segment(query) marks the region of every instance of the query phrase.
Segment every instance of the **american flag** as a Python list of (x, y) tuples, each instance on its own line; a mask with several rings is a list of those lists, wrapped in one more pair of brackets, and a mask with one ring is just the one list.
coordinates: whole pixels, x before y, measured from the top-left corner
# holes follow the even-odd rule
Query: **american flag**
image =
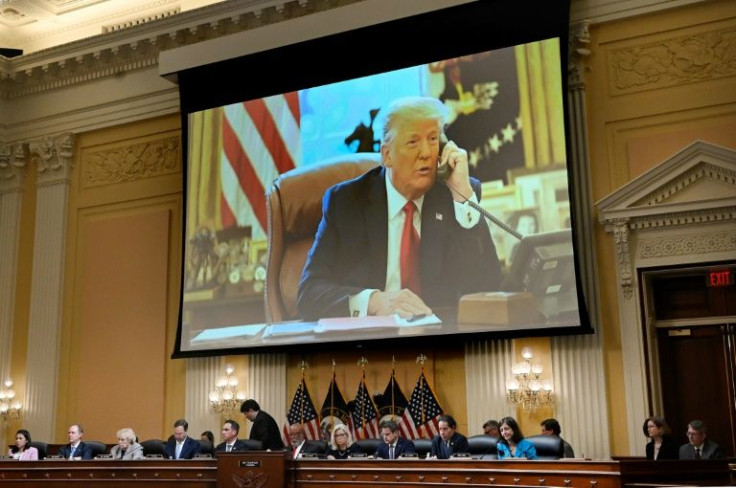
[[(326, 397), (323, 403), (320, 413), (322, 419), (330, 419), (330, 421), (339, 422), (349, 425), (350, 419), (347, 403), (337, 384), (334, 374)], [(331, 419), (333, 416), (340, 420)], [(331, 430), (334, 425), (330, 425)]]
[(430, 438), (439, 433), (438, 417), (444, 413), (434, 393), (427, 382), (423, 371), (422, 372), (412, 393), (407, 407), (402, 416), (402, 426), (406, 429), (408, 433), (406, 437), (411, 439), (426, 438)]
[(301, 165), (300, 111), (297, 91), (286, 94), (229, 105), (224, 108), (222, 127), (221, 188), (220, 208), (222, 229), (235, 225), (252, 227), (254, 239), (265, 238), (267, 225), (265, 189), (279, 174)]
[(355, 440), (371, 438), (377, 438), (379, 434), (378, 423), (378, 414), (377, 409), (373, 400), (368, 393), (365, 383), (365, 376), (363, 375), (361, 379), (355, 400), (352, 402), (351, 419), (353, 434)]
[(403, 418), (403, 414), (408, 404), (407, 399), (396, 380), (394, 371), (393, 370), (388, 384), (378, 403), (378, 410), (381, 418), (389, 416), (394, 420), (399, 423), (399, 427), (402, 437), (407, 438), (411, 438), (411, 431), (405, 424)]
[(303, 377), (296, 391), (287, 416), (287, 422), (284, 426), (284, 436), (290, 444), (289, 425), (302, 423), (305, 430), (307, 440), (316, 440), (320, 439), (319, 419), (314, 405), (308, 391)]

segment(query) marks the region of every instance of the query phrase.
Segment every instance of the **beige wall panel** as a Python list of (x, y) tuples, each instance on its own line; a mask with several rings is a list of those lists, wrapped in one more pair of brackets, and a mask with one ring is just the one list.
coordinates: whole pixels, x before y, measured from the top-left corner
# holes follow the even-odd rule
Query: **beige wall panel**
[(164, 206), (135, 209), (130, 213), (81, 216), (80, 228), (79, 293), (78, 298), (79, 312), (75, 330), (76, 341), (72, 348), (75, 367), (76, 394), (70, 405), (70, 415), (85, 425), (87, 437), (112, 442), (118, 429), (129, 425), (142, 439), (157, 437), (162, 430), (162, 413), (164, 409), (164, 363), (166, 355), (167, 275), (171, 211)]

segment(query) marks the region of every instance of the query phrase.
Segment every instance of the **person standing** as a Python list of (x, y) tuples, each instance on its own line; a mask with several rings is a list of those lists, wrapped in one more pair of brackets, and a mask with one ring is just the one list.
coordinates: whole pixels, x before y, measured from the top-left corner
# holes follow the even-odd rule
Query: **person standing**
[(262, 441), (264, 449), (273, 451), (278, 450), (282, 450), (284, 446), (278, 426), (273, 417), (266, 412), (261, 410), (259, 404), (253, 399), (247, 399), (241, 406), (240, 410), (249, 421), (253, 422), (250, 433), (250, 439)]

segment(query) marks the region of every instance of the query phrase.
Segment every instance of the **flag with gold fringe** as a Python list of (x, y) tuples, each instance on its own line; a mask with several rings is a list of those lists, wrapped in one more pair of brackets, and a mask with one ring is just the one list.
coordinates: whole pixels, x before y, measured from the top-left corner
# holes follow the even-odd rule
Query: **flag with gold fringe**
[(423, 370), (419, 377), (416, 385), (412, 393), (407, 406), (402, 415), (402, 425), (407, 433), (406, 437), (411, 439), (430, 438), (439, 433), (439, 417), (443, 414), (443, 410), (430, 386), (427, 381)]
[(355, 399), (351, 403), (353, 408), (350, 408), (353, 436), (355, 440), (373, 438), (377, 438), (379, 434), (378, 423), (378, 414), (376, 406), (373, 400), (369, 394), (365, 382), (365, 373), (363, 372)]
[(316, 440), (320, 439), (319, 418), (317, 412), (307, 388), (304, 376), (301, 381), (296, 391), (292, 401), (291, 406), (287, 414), (287, 422), (284, 426), (284, 436), (290, 443), (289, 426), (292, 424), (303, 424), (307, 440)]

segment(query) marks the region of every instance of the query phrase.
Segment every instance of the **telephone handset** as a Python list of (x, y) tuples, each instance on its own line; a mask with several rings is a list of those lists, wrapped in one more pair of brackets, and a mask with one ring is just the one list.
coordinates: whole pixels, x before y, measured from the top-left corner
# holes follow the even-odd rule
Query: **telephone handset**
[(448, 142), (447, 136), (443, 133), (440, 137), (439, 144), (439, 155), (437, 163), (437, 177), (446, 180), (448, 179), (452, 170), (449, 164), (441, 164), (441, 158), (443, 151), (445, 147)]

